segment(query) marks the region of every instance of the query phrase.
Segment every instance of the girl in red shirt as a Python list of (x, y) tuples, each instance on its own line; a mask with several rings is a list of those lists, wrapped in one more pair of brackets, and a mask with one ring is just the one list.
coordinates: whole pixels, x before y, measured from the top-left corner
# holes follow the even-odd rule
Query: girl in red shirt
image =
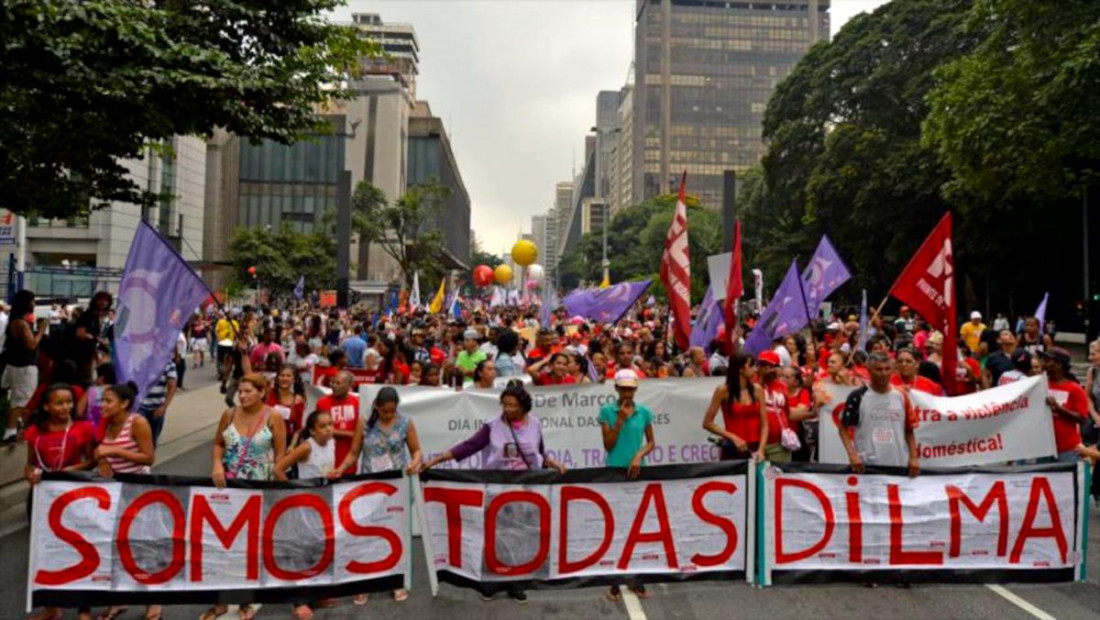
[[(72, 388), (67, 384), (53, 384), (45, 390), (39, 406), (32, 419), (32, 424), (25, 432), (27, 451), (25, 478), (32, 490), (26, 504), (30, 519), (33, 494), (33, 486), (39, 482), (44, 472), (88, 470), (93, 466), (94, 430), (89, 422), (82, 420), (74, 420), (73, 415), (76, 400)], [(62, 613), (59, 608), (48, 608), (34, 618), (62, 618)], [(87, 617), (89, 610), (82, 607), (79, 612), (81, 617)]]
[[(756, 381), (756, 363), (751, 355), (742, 350), (737, 352), (730, 361), (725, 382), (716, 387), (704, 418), (703, 425), (704, 429), (722, 438), (721, 449), (721, 460), (731, 460), (751, 456), (758, 461), (764, 460), (764, 450), (768, 433), (768, 418), (765, 407), (765, 396), (763, 387)], [(717, 425), (714, 420), (721, 410), (724, 428)]]
[[(526, 369), (537, 386), (544, 386), (570, 384), (575, 384), (577, 379), (569, 374), (569, 356), (564, 353), (554, 353)], [(550, 371), (543, 371), (543, 367), (549, 365)]]
[(945, 396), (944, 391), (937, 383), (918, 374), (919, 362), (916, 354), (912, 349), (904, 348), (897, 352), (895, 361), (896, 371), (889, 380), (892, 385), (925, 392), (937, 396)]
[[(283, 417), (285, 423), (288, 449), (293, 445), (292, 438), (302, 427), (305, 406), (304, 391), (300, 377), (295, 366), (291, 364), (287, 364), (281, 367), (276, 377), (273, 389), (269, 390), (266, 399), (266, 404)], [(281, 458), (282, 454), (276, 457)]]

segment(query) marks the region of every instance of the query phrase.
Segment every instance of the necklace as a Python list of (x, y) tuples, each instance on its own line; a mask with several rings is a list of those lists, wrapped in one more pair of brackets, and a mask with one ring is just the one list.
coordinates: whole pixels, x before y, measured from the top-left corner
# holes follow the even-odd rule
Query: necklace
[(34, 447), (37, 459), (42, 469), (46, 471), (59, 471), (63, 468), (65, 454), (67, 445), (67, 441), (72, 424), (71, 420), (67, 422), (60, 448), (56, 459), (55, 466), (51, 468), (47, 466), (41, 454), (39, 445), (42, 435), (37, 436)]

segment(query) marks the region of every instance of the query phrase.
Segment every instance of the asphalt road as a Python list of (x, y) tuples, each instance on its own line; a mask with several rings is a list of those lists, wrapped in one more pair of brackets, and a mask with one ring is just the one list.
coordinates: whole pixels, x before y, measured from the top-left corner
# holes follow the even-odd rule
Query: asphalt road
[[(1026, 620), (1030, 618), (1100, 619), (1100, 511), (1094, 507), (1089, 523), (1089, 582), (1051, 585), (1014, 584), (1003, 587), (1012, 601), (986, 586), (963, 584), (919, 585), (906, 589), (883, 587), (872, 589), (847, 584), (753, 587), (742, 583), (707, 582), (651, 585), (652, 596), (638, 605), (608, 602), (604, 588), (529, 592), (529, 602), (522, 606), (501, 595), (491, 602), (483, 602), (475, 592), (442, 584), (438, 598), (431, 598), (419, 545), (414, 545), (414, 584), (409, 600), (399, 603), (382, 594), (373, 595), (367, 606), (358, 607), (343, 599), (337, 607), (317, 610), (317, 619), (363, 617), (406, 620), (413, 618), (475, 618), (516, 620), (522, 618), (603, 618), (656, 619), (749, 618), (816, 620), (833, 619), (959, 619)], [(0, 539), (0, 620), (24, 618), (28, 541), (28, 530), (24, 528)], [(156, 472), (183, 475), (208, 475), (210, 447), (205, 444), (158, 465)], [(197, 618), (205, 606), (165, 607), (165, 619)], [(211, 367), (189, 373), (189, 387), (198, 388), (213, 382)], [(263, 606), (258, 615), (263, 618), (288, 617), (290, 610), (288, 605)], [(142, 608), (128, 610), (121, 618), (128, 620), (144, 617)]]

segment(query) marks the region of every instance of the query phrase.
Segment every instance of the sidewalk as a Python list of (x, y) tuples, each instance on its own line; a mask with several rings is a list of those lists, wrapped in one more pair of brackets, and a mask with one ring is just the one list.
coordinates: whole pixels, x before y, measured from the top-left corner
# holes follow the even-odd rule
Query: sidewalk
[[(220, 392), (217, 383), (200, 388), (179, 392), (169, 409), (156, 454), (157, 463), (162, 463), (212, 441), (216, 425), (225, 409), (224, 397)], [(0, 447), (0, 531), (1, 537), (26, 525), (25, 503), (28, 488), (22, 477), (26, 456), (26, 444), (19, 443), (11, 446)]]

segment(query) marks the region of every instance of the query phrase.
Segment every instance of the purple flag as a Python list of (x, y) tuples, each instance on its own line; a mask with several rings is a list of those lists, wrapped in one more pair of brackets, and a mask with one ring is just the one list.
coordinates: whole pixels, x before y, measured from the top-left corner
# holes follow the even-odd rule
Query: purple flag
[(132, 381), (140, 388), (136, 402), (140, 402), (148, 388), (160, 378), (173, 356), (179, 335), (186, 321), (211, 291), (178, 253), (144, 220), (138, 227), (128, 256), (119, 290), (115, 334), (117, 379), (122, 383)]
[(587, 289), (574, 291), (562, 301), (570, 316), (579, 316), (603, 323), (616, 323), (646, 291), (652, 282), (648, 279), (643, 281), (633, 282), (622, 282), (603, 289)]
[(761, 315), (744, 346), (746, 350), (755, 355), (770, 348), (772, 341), (779, 337), (798, 331), (807, 325), (806, 308), (796, 262), (793, 260), (775, 295)]
[(299, 281), (293, 290), (293, 294), (294, 298), (298, 301), (302, 300), (304, 296), (305, 280), (305, 276), (306, 275), (302, 274)]
[(723, 322), (723, 308), (720, 300), (714, 299), (712, 286), (708, 286), (698, 314), (694, 322), (690, 338), (690, 346), (706, 347), (716, 338), (719, 328)]
[(1034, 315), (1038, 323), (1041, 331), (1042, 330), (1045, 322), (1045, 314), (1046, 314), (1049, 297), (1049, 292), (1044, 294), (1044, 297), (1036, 310)]
[(823, 235), (812, 258), (801, 276), (805, 286), (806, 312), (809, 316), (816, 318), (819, 313), (821, 305), (830, 294), (851, 278), (851, 273), (839, 256), (827, 235)]

